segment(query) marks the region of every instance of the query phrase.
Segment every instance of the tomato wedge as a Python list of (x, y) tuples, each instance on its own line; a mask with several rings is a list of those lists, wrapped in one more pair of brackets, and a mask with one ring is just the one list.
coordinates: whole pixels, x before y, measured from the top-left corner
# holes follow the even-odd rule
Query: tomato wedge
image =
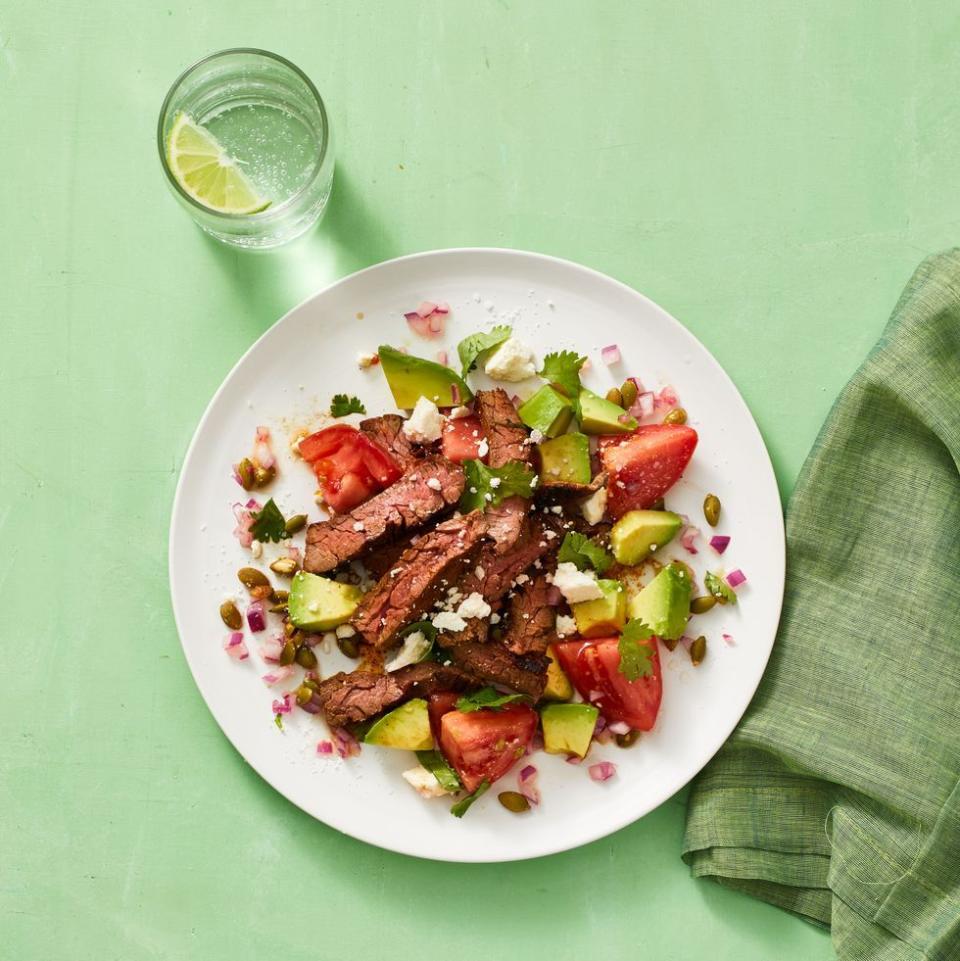
[(450, 460), (459, 463), (472, 459), (487, 459), (480, 457), (479, 446), (484, 437), (479, 416), (471, 415), (466, 417), (447, 420), (443, 428), (441, 437), (443, 454)]
[(538, 724), (538, 714), (528, 705), (512, 704), (498, 710), (484, 709), (466, 713), (455, 710), (443, 714), (441, 721), (440, 747), (447, 760), (457, 772), (465, 789), (471, 793), (485, 780), (491, 784), (503, 776), (523, 756), (532, 740)]
[(435, 740), (439, 743), (441, 734), (441, 722), (444, 715), (455, 709), (457, 701), (461, 695), (454, 692), (440, 692), (430, 695), (428, 702), (428, 710), (431, 727)]
[(600, 445), (600, 454), (603, 467), (609, 475), (607, 513), (614, 521), (630, 510), (649, 508), (678, 481), (690, 460), (698, 443), (698, 434), (689, 426), (668, 424), (643, 426), (621, 440), (611, 439)]
[(647, 643), (652, 649), (653, 674), (631, 681), (619, 672), (620, 655), (618, 649), (619, 638), (612, 637), (588, 642), (580, 640), (558, 643), (553, 646), (561, 666), (583, 698), (597, 706), (608, 721), (625, 723), (634, 729), (644, 731), (652, 729), (658, 713), (662, 696), (662, 679), (658, 648), (654, 637)]
[(387, 487), (401, 476), (402, 471), (390, 455), (366, 435), (350, 425), (335, 425), (316, 432), (300, 441), (299, 448), (301, 455), (314, 471), (325, 501), (337, 513), (346, 512)]

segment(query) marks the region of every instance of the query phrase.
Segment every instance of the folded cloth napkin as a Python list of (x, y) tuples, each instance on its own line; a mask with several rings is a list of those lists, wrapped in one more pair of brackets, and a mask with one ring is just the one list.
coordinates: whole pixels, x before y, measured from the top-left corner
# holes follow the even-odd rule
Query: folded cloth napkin
[(767, 672), (740, 726), (696, 782), (689, 799), (684, 856), (696, 876), (707, 876), (830, 927), (839, 959), (960, 959), (960, 249), (925, 260), (907, 286), (879, 343), (839, 397), (805, 464), (787, 512), (788, 570), (783, 617)]

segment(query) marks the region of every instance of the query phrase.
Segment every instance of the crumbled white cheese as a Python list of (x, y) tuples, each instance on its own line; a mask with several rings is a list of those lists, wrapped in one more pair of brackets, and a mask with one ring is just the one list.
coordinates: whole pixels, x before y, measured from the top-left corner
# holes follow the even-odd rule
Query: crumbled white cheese
[(486, 617), (491, 614), (491, 607), (484, 599), (480, 593), (474, 592), (465, 598), (460, 604), (456, 613), (462, 618), (481, 618)]
[(430, 799), (444, 796), (448, 793), (439, 783), (435, 775), (420, 765), (412, 769), (402, 772), (402, 776), (422, 797)]
[(532, 489), (536, 488), (539, 482), (539, 476), (535, 475), (532, 479), (530, 483), (531, 490)]
[(529, 582), (530, 578), (528, 574), (522, 573), (517, 576), (515, 580), (515, 584), (522, 585)]
[(518, 338), (511, 336), (493, 352), (486, 362), (484, 369), (488, 376), (495, 380), (510, 382), (519, 382), (531, 377), (536, 373), (536, 364), (532, 349)]
[(480, 458), (486, 457), (489, 452), (489, 445), (487, 440), (484, 438), (482, 438), (477, 446), (477, 456)]
[(442, 419), (436, 404), (426, 398), (421, 396), (417, 401), (410, 417), (404, 422), (403, 429), (404, 434), (414, 442), (426, 444), (438, 440), (441, 436), (443, 424)]
[(532, 429), (530, 434), (529, 439), (532, 443), (537, 444), (541, 443), (543, 441), (544, 437), (543, 433), (537, 428)]
[(598, 585), (594, 574), (578, 570), (575, 564), (571, 562), (563, 562), (558, 564), (553, 579), (553, 583), (561, 592), (568, 603), (572, 604), (601, 598), (603, 595)]
[(433, 626), (439, 631), (448, 631), (455, 632), (464, 630), (467, 626), (466, 622), (462, 617), (455, 613), (450, 611), (442, 611), (433, 617), (432, 622)]
[(409, 665), (420, 662), (426, 655), (432, 646), (432, 642), (428, 641), (422, 631), (414, 631), (404, 637), (402, 645), (391, 660), (385, 665), (387, 672), (392, 672)]
[(367, 369), (373, 365), (376, 359), (376, 354), (366, 353), (358, 353), (357, 360), (357, 364), (360, 369)]
[(336, 636), (339, 638), (348, 638), (353, 637), (356, 633), (355, 629), (351, 626), (347, 624), (341, 624), (335, 630)]
[(491, 477), (489, 481), (490, 487), (495, 489), (499, 487), (502, 483), (502, 479), (498, 477)]
[(499, 624), (502, 618), (499, 613), (494, 612), (490, 616), (490, 624), (494, 625)]
[(431, 489), (435, 491), (439, 491), (442, 489), (442, 485), (439, 479), (435, 477), (431, 477), (426, 480), (426, 486)]
[(353, 530), (356, 532), (362, 532), (366, 529), (363, 523), (358, 521), (353, 524)]
[(581, 503), (581, 513), (590, 525), (597, 525), (603, 518), (606, 508), (608, 493), (606, 487), (602, 487)]
[(562, 638), (577, 633), (576, 621), (573, 617), (561, 614), (556, 617), (556, 632), (558, 636)]
[(461, 419), (469, 416), (473, 413), (469, 407), (465, 406), (459, 406), (451, 410), (447, 418), (452, 420)]
[(561, 505), (553, 505), (550, 510), (555, 514), (559, 515), (563, 513), (563, 509)]
[(477, 579), (482, 580), (485, 578), (486, 572), (483, 566), (477, 565), (474, 572)]

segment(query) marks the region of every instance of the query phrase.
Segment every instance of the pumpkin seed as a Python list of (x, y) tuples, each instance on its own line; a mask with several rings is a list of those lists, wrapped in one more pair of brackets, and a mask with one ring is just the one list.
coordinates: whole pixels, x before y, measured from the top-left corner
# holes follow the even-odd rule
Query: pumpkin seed
[(255, 589), (265, 587), (270, 587), (270, 583), (266, 575), (258, 569), (250, 567), (243, 567), (237, 573), (238, 579), (251, 592)]
[(243, 458), (236, 466), (236, 471), (244, 490), (249, 491), (253, 489), (255, 485), (255, 468), (252, 462), (249, 458)]
[(713, 494), (708, 494), (704, 501), (703, 510), (705, 518), (711, 527), (717, 526), (721, 511), (721, 503), (718, 497)]
[(657, 511), (661, 511), (665, 509), (665, 502), (663, 497), (656, 500), (649, 509)]
[(706, 652), (707, 641), (705, 636), (701, 635), (694, 640), (691, 645), (689, 650), (690, 660), (694, 666), (698, 666), (704, 659)]
[(629, 748), (639, 740), (641, 732), (637, 730), (631, 730), (625, 734), (617, 734), (615, 739), (618, 746), (622, 748)]
[(286, 621), (284, 624), (284, 632), (287, 637), (292, 637), (296, 633), (297, 629), (295, 625), (290, 621)]
[(356, 659), (359, 655), (360, 651), (358, 642), (352, 637), (337, 637), (337, 646), (344, 655), (350, 658)]
[(633, 381), (628, 380), (623, 383), (620, 390), (623, 407), (629, 409), (636, 402), (638, 394), (638, 389), (636, 385)]
[(317, 665), (317, 657), (311, 648), (305, 642), (297, 649), (295, 659), (297, 664), (307, 669), (314, 669)]
[(262, 487), (271, 482), (276, 475), (276, 468), (272, 466), (268, 468), (257, 465), (254, 470), (254, 479), (256, 487)]
[(307, 519), (307, 514), (298, 514), (292, 516), (286, 521), (285, 528), (285, 532), (288, 536), (294, 534), (301, 530), (306, 525)]
[(297, 571), (299, 566), (295, 559), (288, 557), (282, 557), (275, 560), (269, 565), (271, 570), (282, 576), (292, 576)]
[(296, 701), (299, 706), (303, 706), (311, 701), (314, 691), (304, 682), (297, 688), (296, 695)]
[(513, 813), (522, 813), (528, 811), (530, 807), (528, 799), (522, 793), (511, 791), (505, 791), (498, 794), (498, 799), (502, 806)]
[(292, 664), (296, 656), (297, 649), (292, 640), (288, 640), (285, 644), (282, 650), (279, 659), (280, 666), (286, 666)]
[(687, 419), (687, 412), (682, 408), (679, 407), (672, 410), (664, 417), (663, 422), (665, 424), (672, 424), (681, 425), (686, 423)]
[(222, 603), (219, 610), (221, 618), (227, 627), (235, 631), (241, 629), (242, 625), (242, 617), (238, 609), (232, 600), (227, 600)]
[(661, 638), (661, 640), (667, 649), (672, 652), (677, 646), (679, 639), (675, 639)]
[(622, 406), (623, 400), (621, 389), (614, 387), (609, 389), (606, 395), (606, 400), (618, 406)]
[(690, 614), (703, 614), (710, 610), (717, 603), (717, 599), (713, 594), (709, 594), (693, 598), (690, 603)]

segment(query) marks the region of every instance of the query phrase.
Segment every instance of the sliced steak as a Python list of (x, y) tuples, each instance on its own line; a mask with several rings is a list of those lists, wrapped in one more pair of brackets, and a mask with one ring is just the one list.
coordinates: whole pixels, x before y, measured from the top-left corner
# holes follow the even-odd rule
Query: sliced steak
[(454, 665), (483, 682), (503, 686), (519, 693), (525, 694), (536, 700), (542, 695), (546, 682), (548, 658), (540, 654), (515, 655), (498, 643), (485, 643), (463, 642), (447, 649)]
[(532, 446), (528, 442), (528, 431), (520, 420), (517, 411), (505, 390), (497, 388), (492, 390), (478, 391), (475, 397), (476, 412), (479, 416), (484, 434), (489, 446), (487, 462), (490, 467), (501, 467), (509, 461), (530, 462), (532, 455)]
[(417, 538), (417, 532), (411, 532), (394, 541), (375, 546), (363, 552), (360, 558), (371, 577), (378, 580), (390, 570), (395, 569), (396, 565), (404, 551), (410, 547), (413, 539)]
[(465, 516), (451, 518), (423, 535), (401, 555), (393, 571), (388, 571), (363, 599), (353, 620), (354, 627), (377, 649), (386, 649), (392, 645), (399, 630), (426, 612), (445, 594), (448, 587), (459, 586), (466, 568), (473, 562), (486, 529), (482, 513), (473, 512)]
[(310, 525), (307, 531), (304, 569), (313, 573), (323, 573), (359, 556), (364, 550), (396, 538), (405, 531), (417, 528), (433, 517), (454, 505), (461, 496), (465, 484), (462, 468), (441, 457), (435, 456), (417, 462), (396, 483), (346, 514)]
[(359, 429), (388, 453), (404, 471), (415, 465), (420, 459), (420, 454), (402, 430), (404, 418), (396, 414), (387, 414), (380, 416), (366, 419), (360, 422)]
[(548, 604), (551, 588), (545, 573), (540, 573), (519, 587), (509, 600), (507, 629), (502, 642), (505, 647), (516, 654), (544, 653), (548, 645), (556, 640), (556, 609)]
[(476, 567), (468, 574), (460, 588), (465, 595), (479, 591), (488, 603), (495, 604), (503, 598), (512, 587), (517, 577), (535, 563), (553, 553), (559, 548), (562, 538), (553, 528), (557, 526), (552, 520), (538, 516), (525, 518), (519, 537), (509, 550), (501, 551), (498, 545), (491, 543), (484, 546), (479, 554)]
[(432, 661), (407, 666), (387, 675), (364, 671), (342, 672), (320, 682), (318, 694), (323, 712), (329, 725), (336, 728), (362, 722), (415, 697), (424, 697), (443, 691), (462, 691), (477, 686), (475, 681), (456, 667), (444, 666)]

